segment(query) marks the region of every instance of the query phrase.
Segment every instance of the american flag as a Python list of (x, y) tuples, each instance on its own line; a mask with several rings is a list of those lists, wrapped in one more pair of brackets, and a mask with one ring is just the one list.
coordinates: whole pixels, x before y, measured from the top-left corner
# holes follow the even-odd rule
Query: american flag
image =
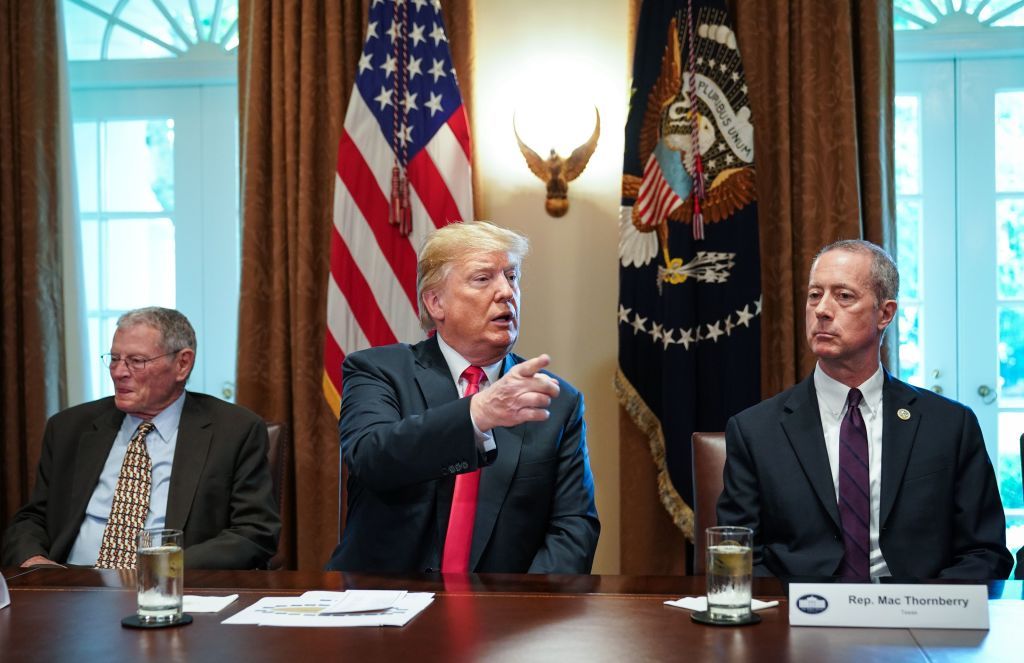
[(345, 354), (364, 348), (398, 342), (413, 342), (424, 337), (418, 322), (416, 294), (416, 255), (429, 231), (453, 221), (472, 218), (471, 160), (468, 122), (454, 72), (438, 0), (373, 0), (364, 44), (338, 150), (328, 291), (323, 387), (325, 397), (338, 415), (342, 385), (341, 366)]

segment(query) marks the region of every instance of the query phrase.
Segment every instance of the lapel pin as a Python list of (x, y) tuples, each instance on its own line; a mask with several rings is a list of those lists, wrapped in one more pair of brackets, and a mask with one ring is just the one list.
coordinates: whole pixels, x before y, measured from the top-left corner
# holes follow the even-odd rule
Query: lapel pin
[(904, 421), (910, 420), (911, 416), (910, 411), (905, 408), (900, 408), (897, 412), (898, 418)]

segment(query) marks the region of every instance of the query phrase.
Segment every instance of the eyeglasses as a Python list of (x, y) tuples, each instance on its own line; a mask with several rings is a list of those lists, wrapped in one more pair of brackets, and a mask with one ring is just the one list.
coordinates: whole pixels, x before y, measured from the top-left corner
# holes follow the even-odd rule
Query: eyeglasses
[(114, 370), (123, 361), (132, 373), (145, 371), (149, 363), (161, 358), (177, 354), (181, 349), (150, 358), (137, 356), (122, 357), (118, 355), (110, 353), (106, 353), (100, 356), (104, 364), (109, 370)]

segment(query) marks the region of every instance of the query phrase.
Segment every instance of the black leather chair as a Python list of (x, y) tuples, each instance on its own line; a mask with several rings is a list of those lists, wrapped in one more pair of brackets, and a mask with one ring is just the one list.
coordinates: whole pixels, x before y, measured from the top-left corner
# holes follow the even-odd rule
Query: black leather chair
[(725, 436), (724, 432), (695, 432), (692, 436), (692, 464), (694, 495), (694, 551), (693, 570), (695, 576), (705, 574), (706, 543), (704, 529), (717, 525), (716, 505), (723, 488), (723, 473), (726, 456)]
[(295, 568), (292, 556), (292, 538), (294, 529), (293, 516), (293, 506), (291, 502), (291, 477), (290, 468), (292, 453), (292, 444), (287, 424), (278, 422), (267, 422), (269, 442), (268, 449), (268, 461), (273, 483), (273, 491), (279, 510), (281, 521), (281, 532), (276, 553), (269, 562), (267, 568), (271, 570)]

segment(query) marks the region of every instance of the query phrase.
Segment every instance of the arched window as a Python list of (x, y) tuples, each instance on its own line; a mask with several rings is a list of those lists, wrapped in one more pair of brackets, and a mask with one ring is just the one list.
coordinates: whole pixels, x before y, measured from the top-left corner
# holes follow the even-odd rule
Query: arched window
[[(83, 265), (83, 292), (89, 352), (96, 357), (108, 350), (117, 317), (128, 309), (150, 305), (174, 307), (185, 313), (196, 328), (200, 348), (189, 389), (233, 398), (239, 275), (239, 242), (236, 59), (238, 36), (238, 0), (63, 0), (75, 154), (75, 173)], [(109, 376), (96, 359), (85, 392), (88, 399), (112, 393)]]

